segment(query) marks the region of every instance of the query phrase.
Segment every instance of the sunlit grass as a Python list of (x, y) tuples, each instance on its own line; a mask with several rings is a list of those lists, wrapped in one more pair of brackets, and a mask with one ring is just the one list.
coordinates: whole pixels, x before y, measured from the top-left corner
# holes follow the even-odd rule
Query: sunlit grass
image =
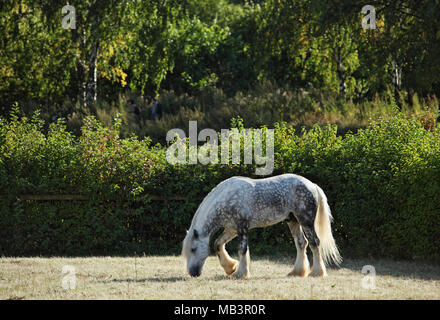
[[(208, 258), (201, 277), (192, 279), (186, 274), (182, 258), (177, 256), (163, 256), (159, 257), (131, 257), (125, 258), (113, 257), (75, 258), (0, 258), (0, 299), (191, 299), (415, 299), (440, 299), (440, 267), (428, 264), (379, 260), (346, 260), (340, 269), (328, 269), (328, 278), (292, 278), (286, 276), (293, 266), (290, 260), (273, 258), (253, 258), (251, 265), (252, 278), (246, 280), (235, 280), (227, 277), (218, 263), (217, 258), (212, 256)], [(364, 265), (373, 265), (376, 271), (375, 289), (362, 287), (362, 282), (365, 276), (361, 271)], [(64, 265), (74, 266), (75, 272), (75, 289), (63, 289), (63, 277), (69, 277), (69, 273), (61, 273)]]

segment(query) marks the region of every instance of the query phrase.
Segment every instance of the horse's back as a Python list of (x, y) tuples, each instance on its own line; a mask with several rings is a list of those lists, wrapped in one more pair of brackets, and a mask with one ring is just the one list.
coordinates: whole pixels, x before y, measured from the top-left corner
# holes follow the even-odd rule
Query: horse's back
[(278, 186), (286, 188), (290, 186), (303, 186), (310, 190), (314, 189), (315, 185), (313, 182), (302, 176), (295, 174), (289, 173), (279, 175), (266, 178), (255, 179), (247, 177), (237, 176), (232, 177), (222, 182), (223, 183), (229, 180), (229, 184), (234, 186), (238, 188), (244, 186), (259, 187), (263, 187), (277, 189)]
[(216, 188), (218, 188), (218, 194), (222, 191), (227, 191), (233, 195), (237, 194), (237, 193), (241, 195), (243, 200), (247, 199), (246, 194), (253, 195), (255, 196), (261, 193), (270, 194), (282, 194), (294, 192), (296, 188), (306, 190), (314, 194), (316, 189), (316, 184), (315, 184), (306, 178), (302, 176), (290, 173), (264, 178), (256, 179), (240, 176), (235, 176), (225, 180), (219, 184)]
[(285, 174), (261, 179), (255, 179), (239, 176), (228, 179), (230, 186), (227, 198), (231, 199), (228, 205), (232, 204), (240, 211), (242, 211), (242, 216), (248, 215), (251, 222), (251, 227), (260, 227), (270, 225), (286, 219), (290, 212), (297, 211), (298, 204), (306, 197), (313, 200), (316, 191), (315, 184), (309, 180), (301, 176), (293, 174)]

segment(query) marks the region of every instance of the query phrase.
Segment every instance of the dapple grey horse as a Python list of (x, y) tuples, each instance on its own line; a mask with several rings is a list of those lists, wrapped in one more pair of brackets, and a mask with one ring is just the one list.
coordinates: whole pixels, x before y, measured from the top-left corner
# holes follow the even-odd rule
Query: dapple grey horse
[[(321, 188), (304, 177), (293, 174), (285, 174), (261, 179), (253, 179), (245, 177), (232, 177), (220, 183), (207, 195), (198, 208), (183, 243), (182, 254), (186, 261), (188, 273), (195, 278), (200, 275), (205, 261), (209, 254), (209, 241), (213, 234), (221, 228), (225, 229), (214, 244), (215, 253), (219, 257), (220, 263), (227, 274), (237, 278), (246, 278), (250, 276), (249, 269), (250, 258), (248, 243), (248, 233), (249, 229), (269, 226), (283, 221), (287, 222), (293, 237), (297, 251), (297, 255), (293, 270), (289, 275), (302, 276), (327, 276), (325, 264), (334, 263), (339, 265), (342, 260), (331, 231), (332, 216), (328, 205), (326, 196)], [(225, 244), (238, 236), (238, 248), (239, 261), (232, 259), (225, 249)], [(313, 265), (310, 271), (306, 250), (309, 244), (313, 255)]]

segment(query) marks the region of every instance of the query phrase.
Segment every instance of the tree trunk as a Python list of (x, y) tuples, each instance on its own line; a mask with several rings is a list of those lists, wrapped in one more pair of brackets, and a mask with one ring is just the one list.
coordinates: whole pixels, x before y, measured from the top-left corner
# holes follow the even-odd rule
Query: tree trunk
[(346, 78), (346, 74), (343, 68), (341, 52), (342, 47), (338, 47), (335, 51), (334, 56), (336, 62), (337, 70), (337, 74), (339, 85), (339, 94), (344, 97), (346, 94), (346, 86), (345, 82)]
[(402, 72), (401, 68), (399, 66), (393, 58), (392, 63), (392, 78), (393, 92), (396, 103), (400, 110), (401, 109), (401, 105), (399, 96), (399, 92), (401, 88)]
[(89, 63), (89, 67), (87, 83), (85, 90), (85, 106), (88, 107), (97, 100), (97, 65), (99, 45), (99, 41), (95, 41), (92, 45), (90, 58)]

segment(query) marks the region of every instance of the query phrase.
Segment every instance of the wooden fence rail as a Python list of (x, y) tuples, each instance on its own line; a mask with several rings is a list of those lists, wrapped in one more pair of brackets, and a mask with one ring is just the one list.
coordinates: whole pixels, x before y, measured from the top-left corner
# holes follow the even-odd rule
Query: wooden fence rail
[[(32, 195), (29, 194), (25, 195), (19, 195), (18, 198), (20, 200), (41, 201), (85, 201), (89, 200), (89, 197), (84, 195)], [(146, 195), (146, 197), (154, 201), (183, 201), (187, 199), (187, 197), (178, 195), (176, 196), (166, 196), (150, 195)]]

